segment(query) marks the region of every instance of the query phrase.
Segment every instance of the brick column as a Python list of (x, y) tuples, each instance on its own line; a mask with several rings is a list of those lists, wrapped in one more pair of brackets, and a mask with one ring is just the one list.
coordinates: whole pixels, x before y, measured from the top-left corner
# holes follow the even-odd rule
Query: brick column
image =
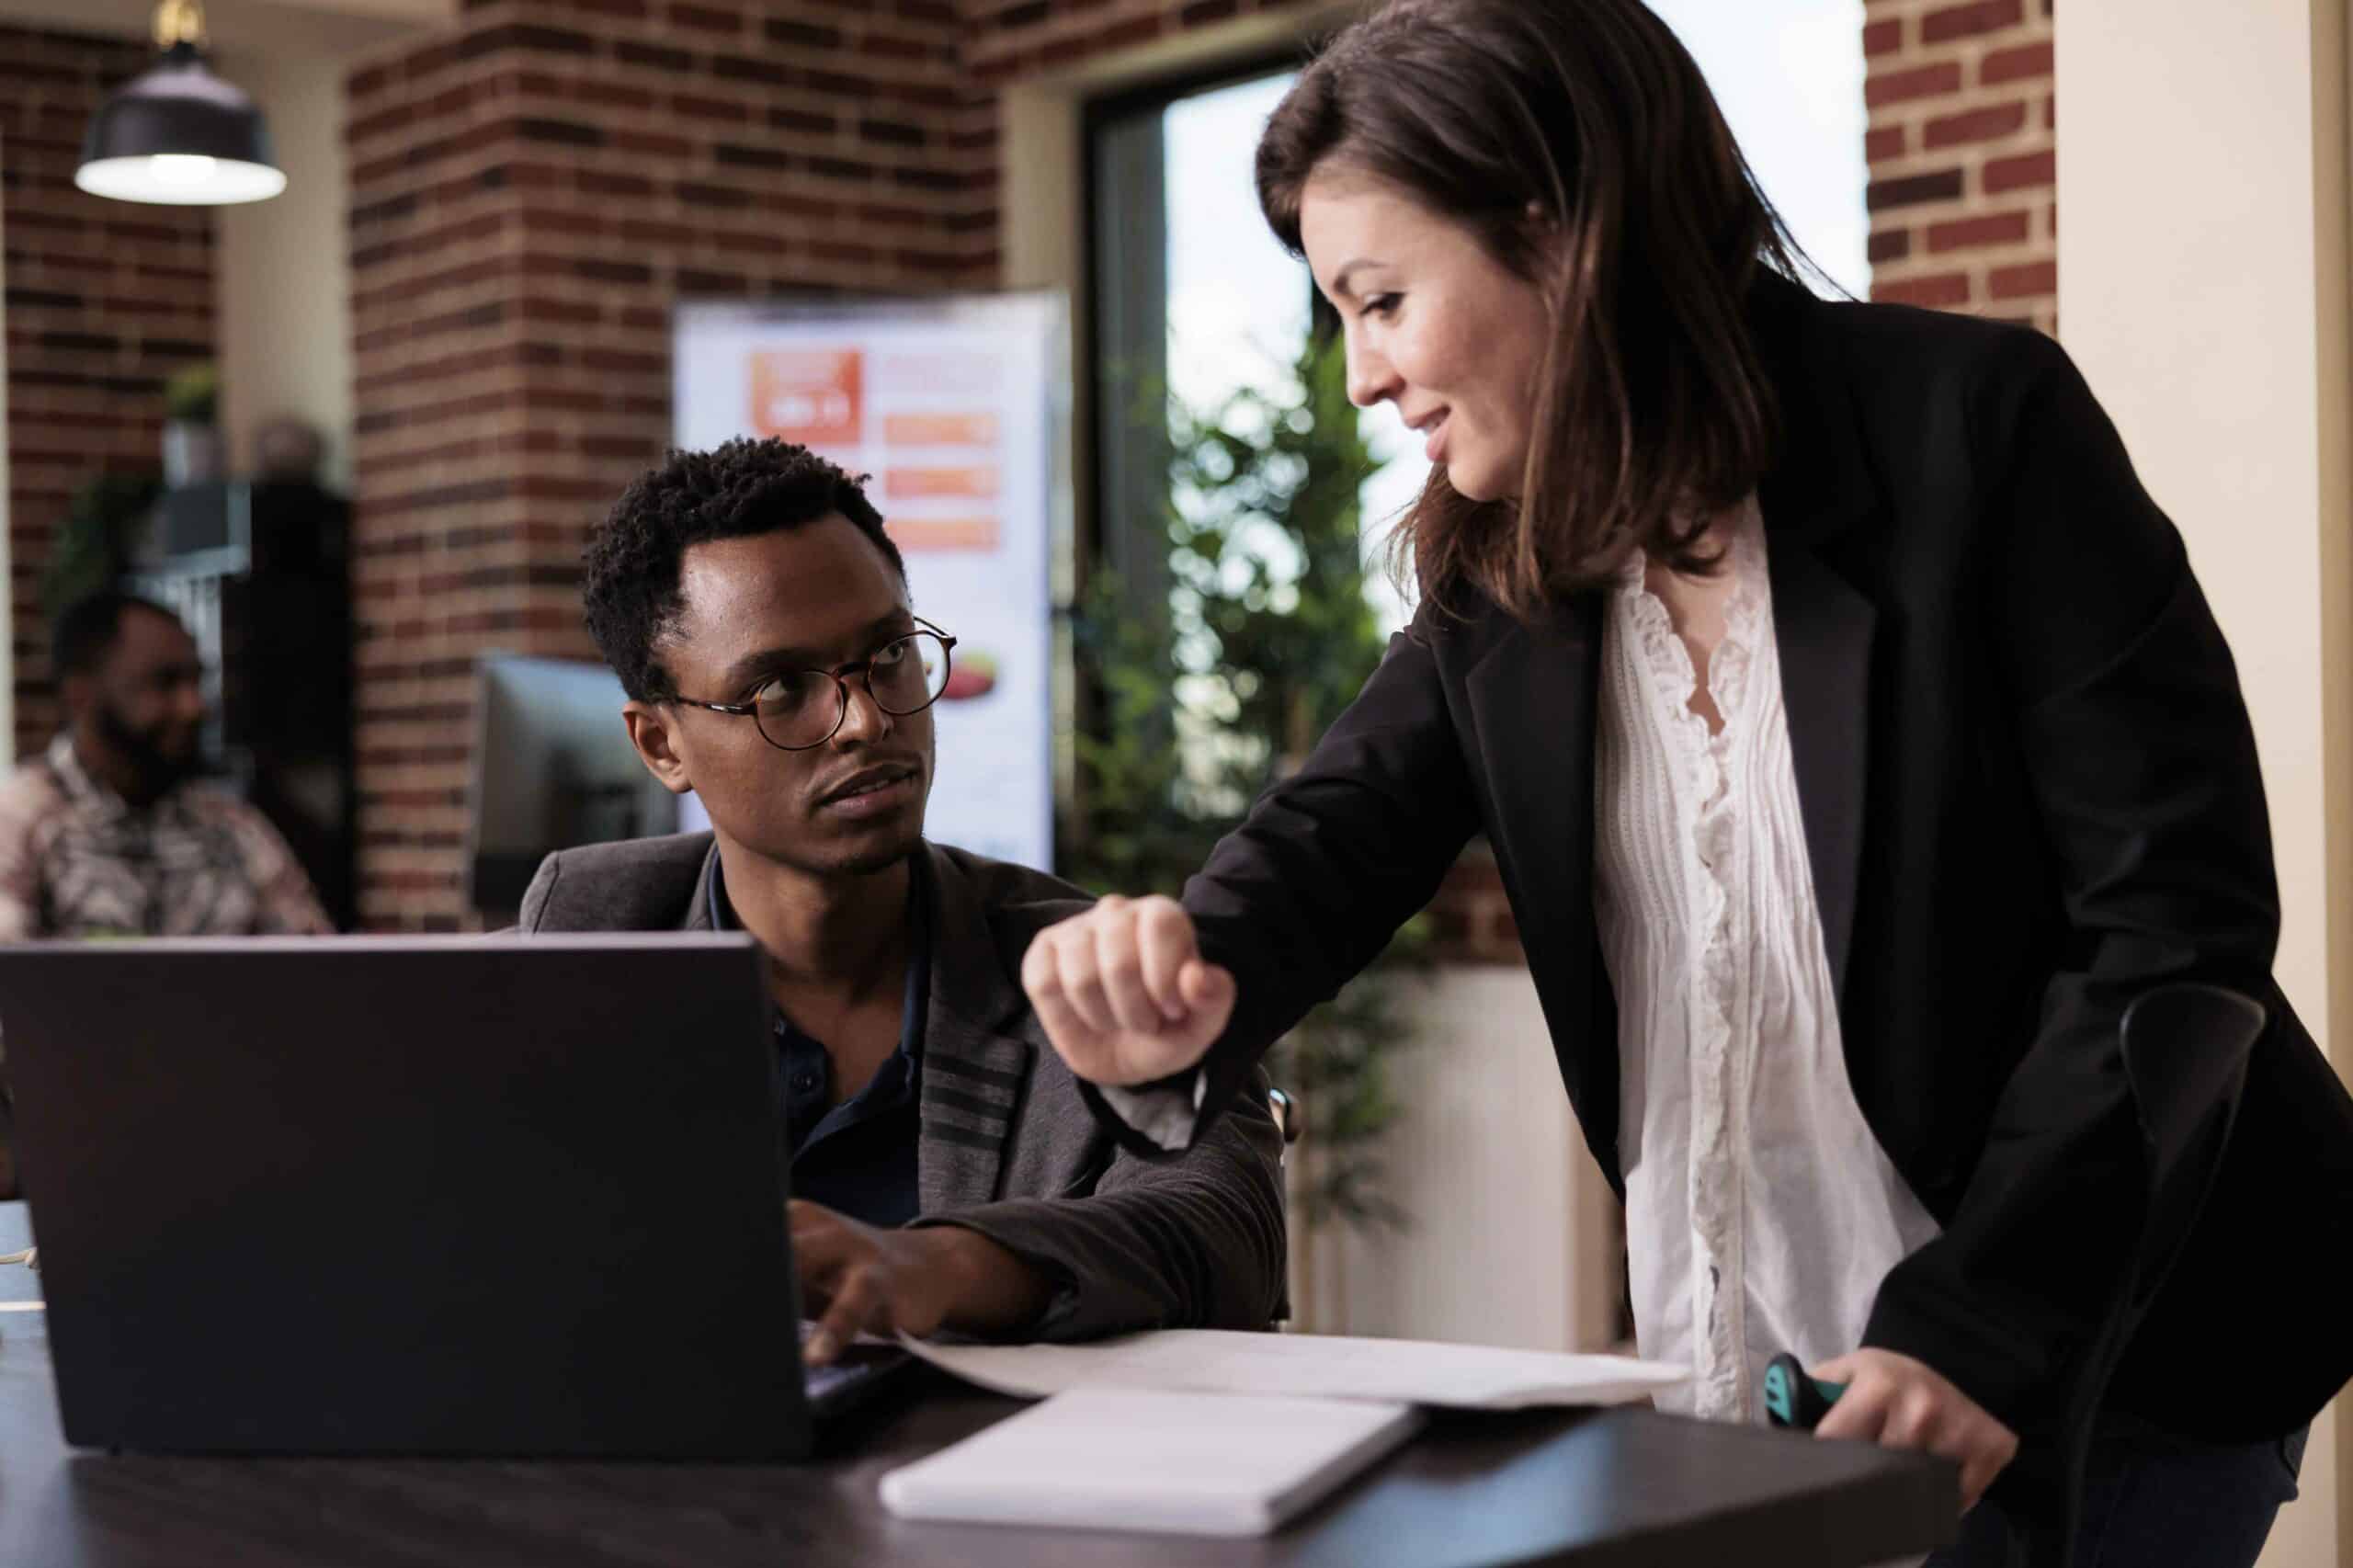
[(62, 721), (48, 663), (48, 628), (37, 597), (39, 579), (75, 489), (97, 473), (159, 472), (164, 380), (175, 370), (210, 359), (214, 352), (212, 224), (207, 210), (140, 205), (87, 196), (72, 186), (88, 119), (108, 92), (147, 66), (153, 52), (141, 42), (0, 28), (0, 199), (5, 199), (10, 543), (16, 752), (21, 760), (47, 743)]
[(2057, 332), (2055, 123), (2052, 0), (1867, 0), (1865, 29), (1873, 298), (1996, 316)]

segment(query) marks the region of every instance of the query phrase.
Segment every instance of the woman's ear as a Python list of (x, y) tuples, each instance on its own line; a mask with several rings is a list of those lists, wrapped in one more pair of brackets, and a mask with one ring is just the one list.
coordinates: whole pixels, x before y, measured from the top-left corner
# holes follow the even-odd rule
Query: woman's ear
[(1570, 232), (1555, 214), (1533, 198), (1522, 209), (1518, 238), (1528, 274), (1537, 282), (1549, 309), (1558, 313), (1570, 280), (1578, 264), (1572, 249)]

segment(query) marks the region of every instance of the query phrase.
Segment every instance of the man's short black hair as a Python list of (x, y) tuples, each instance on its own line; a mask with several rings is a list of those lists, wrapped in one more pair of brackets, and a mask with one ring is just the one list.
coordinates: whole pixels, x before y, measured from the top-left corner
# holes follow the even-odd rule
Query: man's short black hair
[(803, 447), (774, 439), (738, 438), (707, 451), (671, 450), (663, 465), (645, 473), (622, 494), (586, 547), (584, 594), (586, 625), (631, 699), (658, 703), (679, 695), (654, 651), (685, 609), (680, 583), (684, 552), (695, 543), (794, 528), (838, 512), (874, 541), (904, 584), (904, 562), (858, 478)]
[(54, 623), (51, 643), (53, 670), (58, 678), (95, 673), (116, 643), (123, 617), (132, 610), (151, 611), (176, 626), (183, 626), (176, 613), (154, 601), (121, 590), (108, 589), (85, 597), (63, 609)]

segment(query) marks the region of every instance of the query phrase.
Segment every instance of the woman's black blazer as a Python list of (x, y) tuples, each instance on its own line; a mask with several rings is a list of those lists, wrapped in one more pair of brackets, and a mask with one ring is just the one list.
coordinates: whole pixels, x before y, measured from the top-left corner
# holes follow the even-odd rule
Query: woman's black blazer
[[(1757, 286), (1753, 318), (1778, 400), (1782, 437), (1761, 494), (1790, 744), (1852, 1085), (1869, 1125), (1943, 1231), (1883, 1281), (1865, 1342), (1922, 1358), (2022, 1432), (2047, 1421), (2126, 1272), (2144, 1203), (2144, 1156), (2120, 1054), (2119, 1018), (2135, 996), (2166, 981), (2210, 981), (2250, 994), (2271, 1009), (2216, 1187), (2179, 1264), (2112, 1384), (2111, 1403), (2213, 1437), (2282, 1434), (2309, 1418), (2353, 1371), (2339, 1273), (2353, 1260), (2353, 1102), (2270, 978), (2279, 915), (2262, 778), (2234, 668), (2174, 528), (2141, 487), (2117, 434), (2062, 348), (2038, 332), (1917, 309), (1820, 301), (1777, 279)], [(1237, 973), (1237, 1016), (1209, 1058), (1208, 1108), (1228, 1103), (1249, 1062), (1372, 958), (1480, 832), (1498, 860), (1569, 1095), (1601, 1169), (1619, 1181), (1619, 1044), (1594, 916), (1594, 760), (1601, 596), (1590, 594), (1529, 625), (1488, 607), (1451, 619), (1426, 608), (1301, 770), (1271, 790), (1185, 890), (1206, 954)]]

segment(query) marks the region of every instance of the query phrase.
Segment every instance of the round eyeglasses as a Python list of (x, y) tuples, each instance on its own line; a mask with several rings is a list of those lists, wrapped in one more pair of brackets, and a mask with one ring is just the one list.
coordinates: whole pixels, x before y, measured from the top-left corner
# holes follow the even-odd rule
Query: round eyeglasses
[(937, 701), (948, 685), (951, 652), (958, 639), (919, 619), (917, 631), (892, 639), (869, 657), (830, 669), (786, 670), (769, 677), (743, 703), (718, 703), (676, 697), (676, 703), (727, 715), (753, 717), (764, 740), (779, 750), (793, 751), (813, 748), (831, 739), (846, 718), (849, 702), (848, 677), (861, 677), (870, 696), (883, 713), (901, 718), (922, 710)]

